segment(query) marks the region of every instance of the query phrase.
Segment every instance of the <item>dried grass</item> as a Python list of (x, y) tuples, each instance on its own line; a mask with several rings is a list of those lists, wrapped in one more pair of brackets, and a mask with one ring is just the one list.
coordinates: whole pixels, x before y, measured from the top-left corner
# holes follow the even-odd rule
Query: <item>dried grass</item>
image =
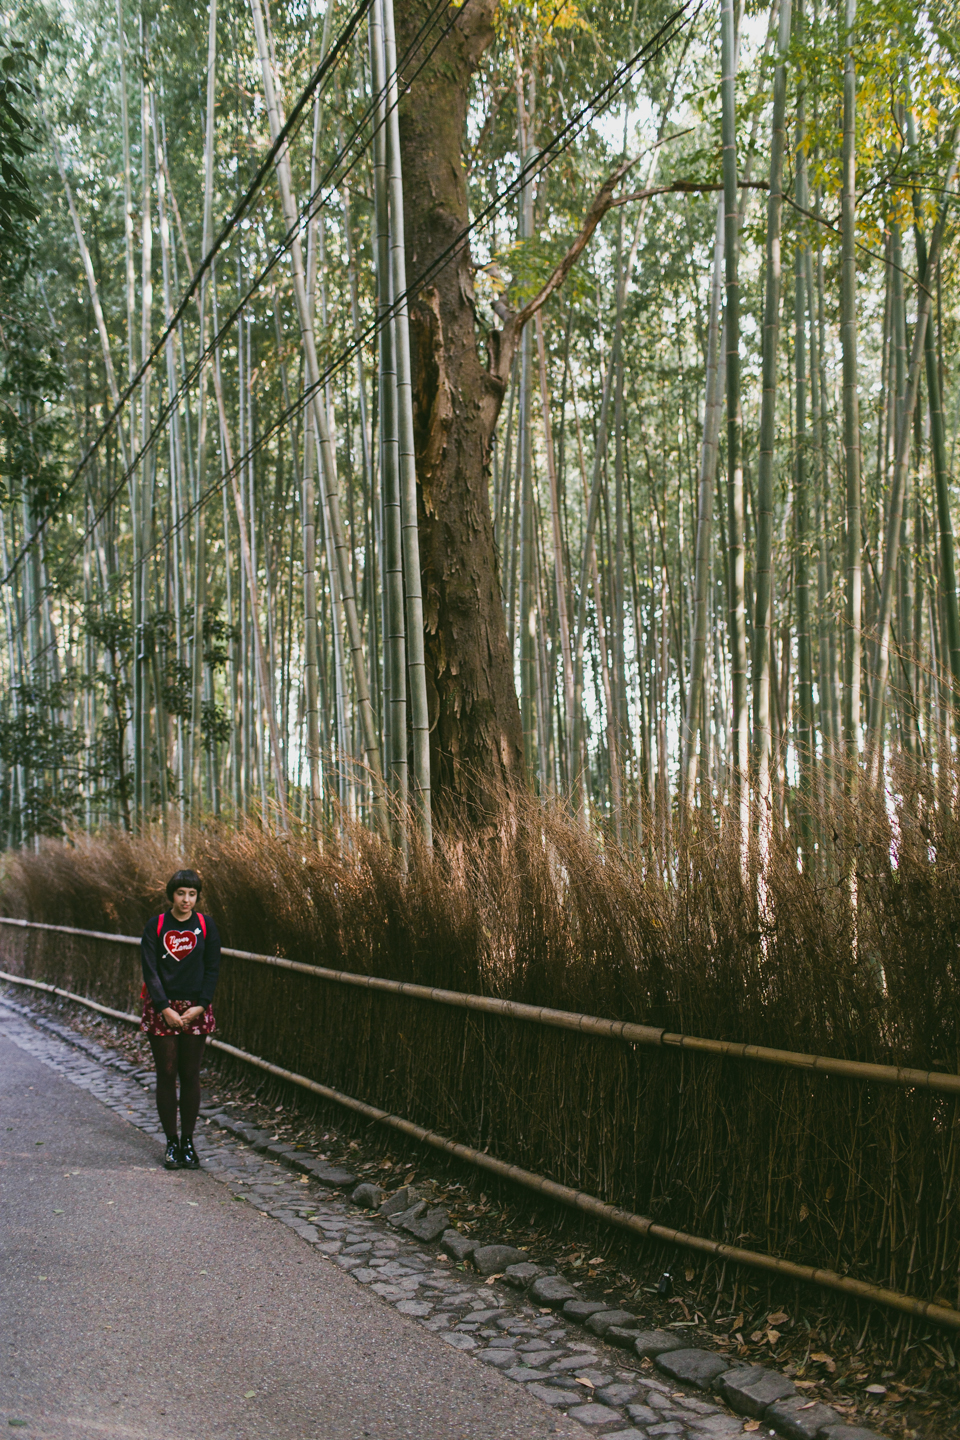
[[(894, 800), (862, 791), (855, 813), (818, 822), (831, 850), (801, 874), (790, 835), (773, 837), (765, 923), (758, 921), (755, 888), (742, 882), (730, 828), (704, 825), (651, 864), (604, 847), (558, 812), (530, 804), (513, 809), (487, 837), (446, 837), (432, 862), (417, 854), (406, 877), (390, 852), (362, 831), (312, 847), (254, 829), (205, 828), (177, 847), (155, 835), (82, 837), (5, 857), (0, 903), (4, 913), (61, 924), (136, 934), (161, 901), (164, 878), (182, 863), (195, 864), (205, 878), (204, 906), (217, 920), (226, 944), (329, 966), (659, 1025), (675, 1031), (922, 1068), (960, 1070), (960, 828), (953, 807), (906, 775)], [(687, 1230), (843, 1271), (960, 1307), (960, 1227), (955, 1219), (957, 1104), (948, 1098), (735, 1061), (639, 1047), (330, 984), (249, 962), (226, 961), (216, 1004), (220, 1034), (243, 1048), (563, 1182)], [(0, 928), (5, 966), (126, 1008), (133, 1007), (140, 979), (134, 950)], [(855, 946), (850, 919), (848, 856), (856, 857), (858, 924)]]

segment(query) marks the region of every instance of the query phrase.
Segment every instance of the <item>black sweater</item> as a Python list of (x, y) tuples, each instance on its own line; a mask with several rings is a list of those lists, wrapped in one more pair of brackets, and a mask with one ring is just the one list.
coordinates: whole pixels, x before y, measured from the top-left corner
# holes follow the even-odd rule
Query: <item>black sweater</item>
[(194, 912), (186, 922), (177, 922), (171, 912), (164, 912), (162, 931), (158, 937), (159, 916), (152, 917), (147, 923), (141, 941), (141, 958), (144, 981), (155, 1009), (159, 1012), (166, 1008), (171, 1000), (184, 1000), (207, 1007), (211, 1003), (217, 983), (221, 957), (221, 942), (214, 920), (205, 914), (206, 938)]

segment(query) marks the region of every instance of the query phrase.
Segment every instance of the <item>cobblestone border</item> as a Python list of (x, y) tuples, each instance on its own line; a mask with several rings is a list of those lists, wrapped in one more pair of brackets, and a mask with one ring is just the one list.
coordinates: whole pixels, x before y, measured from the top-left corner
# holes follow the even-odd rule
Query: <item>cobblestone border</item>
[[(789, 1379), (768, 1368), (732, 1363), (727, 1355), (686, 1347), (678, 1330), (641, 1331), (632, 1314), (578, 1298), (577, 1287), (508, 1245), (477, 1246), (450, 1226), (444, 1210), (430, 1210), (411, 1186), (390, 1195), (305, 1150), (282, 1143), (222, 1110), (204, 1105), (197, 1149), (206, 1171), (229, 1187), (234, 1198), (289, 1226), (322, 1255), (456, 1349), (469, 1352), (523, 1386), (545, 1406), (559, 1410), (605, 1440), (716, 1440), (761, 1431), (790, 1440), (883, 1440), (876, 1432), (845, 1423), (833, 1408), (806, 1398)], [(153, 1099), (154, 1075), (0, 991), (0, 1033), (160, 1141)]]

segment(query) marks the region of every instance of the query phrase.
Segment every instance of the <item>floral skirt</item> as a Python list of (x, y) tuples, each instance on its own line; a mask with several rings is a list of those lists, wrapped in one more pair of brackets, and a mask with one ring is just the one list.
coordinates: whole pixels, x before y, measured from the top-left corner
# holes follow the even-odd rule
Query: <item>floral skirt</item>
[[(151, 1036), (164, 1037), (186, 1034), (197, 1036), (206, 1036), (214, 1032), (215, 1020), (212, 1005), (206, 1007), (204, 1013), (181, 1031), (175, 1031), (168, 1026), (161, 1013), (157, 1013), (148, 995), (143, 998), (142, 1018), (140, 1028), (141, 1032)], [(169, 1005), (179, 1014), (183, 1014), (192, 1007), (192, 1002), (181, 1000), (172, 1000)]]

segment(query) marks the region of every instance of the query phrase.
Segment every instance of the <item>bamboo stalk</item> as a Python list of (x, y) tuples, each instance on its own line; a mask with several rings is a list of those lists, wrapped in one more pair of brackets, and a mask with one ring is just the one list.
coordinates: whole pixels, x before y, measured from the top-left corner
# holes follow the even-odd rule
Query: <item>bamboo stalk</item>
[(386, 114), (387, 123), (386, 154), (389, 195), (390, 242), (396, 350), (399, 458), (404, 584), (406, 603), (406, 643), (414, 782), (418, 815), (424, 844), (430, 849), (433, 838), (431, 797), (430, 728), (427, 697), (423, 609), (417, 505), (417, 492), (405, 248), (405, 235), (397, 86), (397, 64), (393, 0), (375, 0), (382, 12), (385, 71), (387, 79)]
[(772, 590), (774, 453), (777, 423), (776, 413), (781, 286), (781, 243), (783, 156), (786, 143), (786, 55), (790, 41), (792, 11), (791, 0), (781, 0), (777, 43), (778, 59), (774, 74), (766, 244), (765, 289), (762, 329), (762, 386), (757, 489), (756, 603), (753, 639), (754, 727), (760, 866), (764, 871), (769, 854), (772, 814), (770, 791), (771, 735), (770, 698), (770, 669)]
[[(842, 175), (841, 333), (843, 406), (843, 446), (846, 492), (845, 614), (845, 650), (843, 708), (843, 736), (848, 790), (855, 791), (858, 766), (861, 700), (862, 602), (861, 515), (861, 444), (858, 387), (858, 333), (856, 251), (856, 147), (857, 79), (853, 50), (857, 0), (844, 0), (844, 36)], [(883, 684), (878, 684), (875, 691), (882, 694)]]
[[(890, 634), (895, 579), (897, 575), (901, 527), (910, 453), (910, 441), (925, 350), (925, 338), (931, 312), (932, 292), (926, 285), (921, 285), (907, 380), (907, 387), (897, 433), (896, 453), (885, 537), (883, 574), (878, 622), (877, 667), (870, 707), (868, 730), (868, 750), (871, 773), (876, 777), (881, 759), (883, 700), (889, 668)], [(946, 206), (941, 206), (931, 241), (928, 263), (931, 274), (937, 262), (947, 217)], [(957, 169), (957, 160), (954, 156), (949, 169), (945, 189), (951, 189)], [(859, 521), (857, 545), (859, 550)]]
[(737, 174), (736, 105), (736, 41), (732, 0), (721, 0), (722, 77), (721, 82), (724, 221), (725, 311), (726, 362), (725, 367), (727, 419), (728, 583), (729, 635), (731, 677), (732, 801), (739, 827), (742, 871), (746, 875), (749, 828), (748, 742), (745, 606), (745, 558), (743, 524), (742, 420), (740, 390), (739, 220)]

